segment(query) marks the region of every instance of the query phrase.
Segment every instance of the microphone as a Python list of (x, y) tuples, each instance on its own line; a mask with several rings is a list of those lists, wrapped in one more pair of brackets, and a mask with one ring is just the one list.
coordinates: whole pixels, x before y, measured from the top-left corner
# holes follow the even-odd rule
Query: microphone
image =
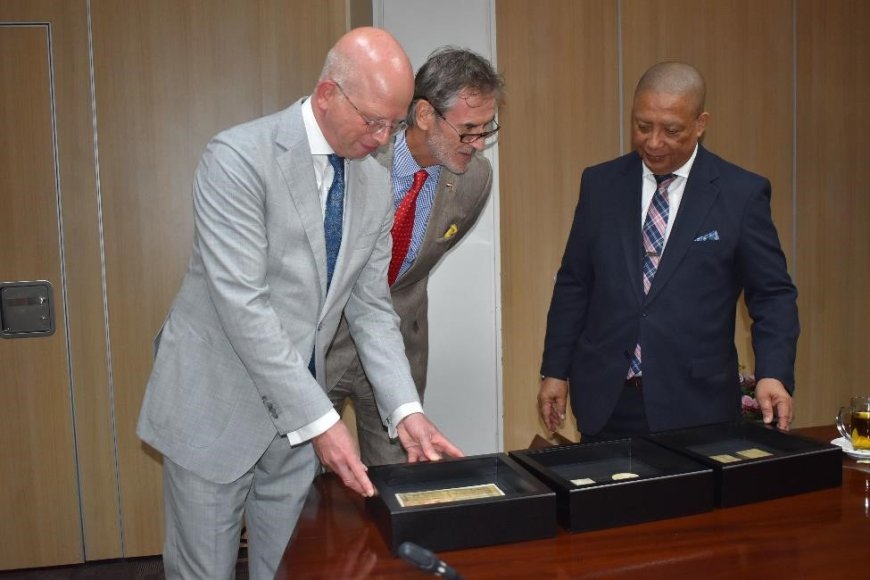
[(411, 542), (405, 541), (399, 547), (398, 554), (402, 559), (420, 569), (451, 580), (462, 580), (462, 577), (451, 567), (441, 560), (431, 551)]

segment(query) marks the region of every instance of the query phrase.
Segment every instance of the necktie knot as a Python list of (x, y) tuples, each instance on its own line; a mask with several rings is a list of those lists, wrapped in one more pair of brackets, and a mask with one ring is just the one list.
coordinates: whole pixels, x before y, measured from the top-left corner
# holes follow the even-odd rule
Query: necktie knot
[(413, 178), (413, 182), (411, 187), (407, 193), (415, 195), (419, 193), (428, 177), (428, 172), (422, 169), (414, 173)]
[(333, 154), (328, 154), (328, 160), (334, 171), (335, 176), (343, 179), (344, 167), (344, 159), (336, 154), (332, 153)]
[(654, 177), (656, 181), (659, 186), (665, 181), (674, 178), (675, 176), (674, 174), (670, 173), (671, 174), (658, 175), (654, 175)]

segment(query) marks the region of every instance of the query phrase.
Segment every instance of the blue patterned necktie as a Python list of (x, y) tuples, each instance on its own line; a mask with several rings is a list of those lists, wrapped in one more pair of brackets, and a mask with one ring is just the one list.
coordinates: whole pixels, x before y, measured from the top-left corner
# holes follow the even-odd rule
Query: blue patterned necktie
[(344, 159), (335, 154), (329, 154), (328, 159), (334, 171), (333, 181), (327, 195), (324, 220), (324, 227), (326, 251), (327, 273), (327, 290), (331, 282), (341, 242), (343, 219), (344, 175)]
[[(666, 175), (654, 175), (657, 185), (642, 228), (643, 254), (642, 268), (644, 293), (648, 293), (662, 255), (669, 215), (668, 187), (677, 177), (671, 173)], [(641, 345), (637, 343), (631, 359), (627, 378), (632, 378), (641, 375)]]
[[(341, 243), (343, 219), (344, 175), (344, 159), (335, 154), (329, 154), (328, 159), (334, 171), (333, 180), (327, 195), (324, 219), (324, 228), (326, 252), (327, 278), (327, 291), (330, 285)], [(312, 353), (308, 368), (312, 376), (316, 377), (314, 353)]]

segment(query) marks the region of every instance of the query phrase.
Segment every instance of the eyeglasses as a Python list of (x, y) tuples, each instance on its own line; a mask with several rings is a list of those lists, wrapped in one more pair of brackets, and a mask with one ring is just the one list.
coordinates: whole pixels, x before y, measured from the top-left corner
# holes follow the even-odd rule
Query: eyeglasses
[(407, 123), (404, 119), (393, 123), (382, 119), (371, 119), (362, 113), (359, 109), (346, 94), (338, 82), (332, 81), (336, 86), (341, 94), (354, 109), (359, 116), (365, 123), (367, 131), (373, 135), (386, 130), (391, 135), (399, 132), (407, 128)]
[(494, 127), (490, 130), (477, 133), (461, 133), (453, 124), (448, 121), (443, 113), (433, 106), (433, 109), (441, 119), (451, 127), (458, 135), (461, 143), (470, 144), (482, 139), (486, 141), (498, 132), (500, 128), (497, 122), (493, 120), (490, 124)]

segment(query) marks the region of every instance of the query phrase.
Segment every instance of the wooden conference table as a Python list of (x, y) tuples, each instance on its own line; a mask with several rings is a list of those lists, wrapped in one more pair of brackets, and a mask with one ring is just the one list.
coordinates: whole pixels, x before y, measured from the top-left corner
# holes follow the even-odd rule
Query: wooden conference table
[[(570, 533), (560, 528), (555, 537), (542, 540), (442, 552), (437, 555), (466, 579), (485, 578), (756, 578), (865, 578), (870, 576), (870, 464), (858, 462), (843, 454), (843, 487), (835, 488), (680, 518), (588, 532)], [(285, 553), (276, 578), (432, 578), (391, 554), (373, 520), (366, 513), (364, 500), (343, 487), (333, 474), (320, 475), (309, 496), (294, 535)], [(833, 427), (813, 427), (794, 431), (821, 441), (829, 441), (838, 435)]]

